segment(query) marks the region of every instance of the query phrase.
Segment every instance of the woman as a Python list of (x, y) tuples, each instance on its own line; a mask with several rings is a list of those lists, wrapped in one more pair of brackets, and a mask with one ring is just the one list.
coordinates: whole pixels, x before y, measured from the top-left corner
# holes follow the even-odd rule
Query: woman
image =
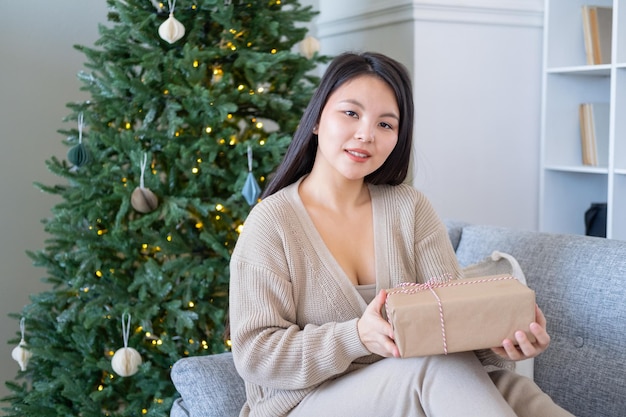
[[(340, 55), (330, 64), (303, 117), (283, 161), (259, 203), (249, 214), (231, 260), (230, 316), (233, 357), (238, 371), (246, 382), (247, 400), (240, 416), (499, 416), (516, 416), (473, 353), (400, 359), (390, 326), (381, 314), (386, 298), (385, 289), (407, 281), (421, 282), (450, 273), (456, 279), (462, 276), (445, 228), (422, 193), (403, 183), (408, 173), (412, 143), (413, 117), (412, 87), (405, 67), (384, 55), (373, 53)], [(521, 331), (517, 337), (518, 348), (508, 339), (497, 352), (514, 360), (536, 356), (550, 344), (543, 316), (538, 309), (538, 322), (529, 326), (537, 341), (533, 345)]]

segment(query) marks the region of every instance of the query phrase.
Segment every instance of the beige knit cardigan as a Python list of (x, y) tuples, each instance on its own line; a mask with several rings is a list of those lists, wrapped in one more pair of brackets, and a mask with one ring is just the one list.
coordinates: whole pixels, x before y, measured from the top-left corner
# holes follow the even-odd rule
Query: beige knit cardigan
[[(325, 245), (299, 197), (298, 188), (300, 180), (260, 202), (249, 214), (231, 259), (230, 270), (230, 317), (233, 356), (237, 370), (245, 381), (247, 399), (240, 416), (284, 416), (310, 392), (322, 383), (381, 359), (369, 352), (361, 342), (357, 330), (357, 322), (366, 308), (366, 304)], [(373, 209), (377, 290), (395, 286), (402, 282), (423, 282), (430, 278), (449, 274), (458, 279), (460, 270), (445, 227), (423, 194), (405, 184), (396, 186), (369, 186)]]

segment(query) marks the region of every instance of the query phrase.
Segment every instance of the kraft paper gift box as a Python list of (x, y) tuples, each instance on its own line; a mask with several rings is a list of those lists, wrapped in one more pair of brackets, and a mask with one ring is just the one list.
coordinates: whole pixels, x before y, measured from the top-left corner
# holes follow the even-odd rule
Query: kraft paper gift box
[(401, 357), (423, 356), (467, 351), (501, 346), (503, 339), (508, 338), (515, 342), (514, 333), (519, 330), (524, 330), (533, 342), (534, 338), (529, 332), (529, 324), (535, 320), (535, 293), (510, 275), (495, 275), (487, 277), (431, 281), (425, 284), (403, 284), (387, 291), (386, 313), (394, 332), (395, 342), (399, 349)]

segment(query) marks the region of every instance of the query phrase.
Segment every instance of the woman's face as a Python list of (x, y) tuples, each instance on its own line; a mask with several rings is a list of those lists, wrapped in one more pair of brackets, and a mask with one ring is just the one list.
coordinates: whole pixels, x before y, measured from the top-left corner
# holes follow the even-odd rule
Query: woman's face
[(318, 149), (313, 169), (327, 169), (350, 180), (359, 180), (377, 170), (385, 161), (397, 144), (400, 112), (393, 90), (382, 80), (374, 76), (364, 75), (346, 82), (334, 91), (329, 97), (322, 111), (319, 122), (314, 131), (318, 136)]

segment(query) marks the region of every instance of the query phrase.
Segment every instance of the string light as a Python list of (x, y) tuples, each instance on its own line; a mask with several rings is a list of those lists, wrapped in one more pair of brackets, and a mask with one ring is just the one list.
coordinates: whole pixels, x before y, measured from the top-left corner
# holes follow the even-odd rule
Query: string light
[(212, 132), (212, 128), (210, 127), (206, 127), (205, 131), (208, 135), (209, 134)]
[(194, 68), (197, 68), (199, 66), (199, 62), (198, 60), (194, 60), (193, 64), (192, 64)]
[(218, 203), (215, 207), (216, 210), (221, 212), (222, 211), (224, 210), (224, 206), (223, 205)]

